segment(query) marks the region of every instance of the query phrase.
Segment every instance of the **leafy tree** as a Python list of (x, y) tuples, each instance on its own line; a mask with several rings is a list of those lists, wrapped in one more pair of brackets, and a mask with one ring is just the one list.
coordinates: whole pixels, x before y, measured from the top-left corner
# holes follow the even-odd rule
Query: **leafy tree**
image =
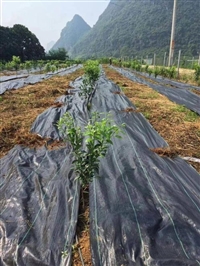
[(0, 60), (10, 61), (11, 60), (13, 55), (18, 56), (19, 56), (22, 62), (26, 60), (39, 59), (44, 57), (44, 49), (35, 35), (24, 26), (19, 24), (15, 24), (12, 28), (0, 26)]
[(66, 52), (65, 48), (59, 48), (56, 50), (50, 50), (48, 54), (46, 54), (46, 59), (49, 60), (66, 60), (68, 57), (67, 50)]

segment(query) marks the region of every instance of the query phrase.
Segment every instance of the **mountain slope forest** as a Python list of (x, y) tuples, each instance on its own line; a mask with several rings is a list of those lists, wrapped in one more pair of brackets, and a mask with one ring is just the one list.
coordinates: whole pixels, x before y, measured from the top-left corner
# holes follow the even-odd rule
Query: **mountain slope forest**
[[(171, 29), (173, 5), (174, 0), (144, 0), (140, 1), (136, 0), (119, 1), (111, 0), (108, 6), (92, 29), (72, 48), (72, 55), (75, 57), (87, 57), (92, 56), (96, 57), (107, 56), (134, 56), (139, 55), (143, 56), (147, 55), (151, 55), (155, 52), (160, 55), (169, 50), (169, 46), (171, 33)], [(200, 51), (200, 25), (199, 21), (200, 17), (200, 0), (179, 0), (177, 3), (177, 11), (175, 47), (175, 52), (176, 54), (180, 48), (183, 54), (196, 56)]]
[(44, 49), (41, 45), (37, 37), (30, 31), (25, 26), (18, 24), (16, 24), (12, 27), (6, 27), (0, 26), (0, 60), (7, 61), (13, 60), (12, 59), (12, 55), (18, 56), (20, 57), (22, 61), (36, 59), (40, 59), (44, 57), (45, 55)]
[(81, 37), (85, 35), (91, 28), (79, 15), (75, 15), (71, 21), (67, 23), (64, 29), (62, 30), (61, 35), (59, 39), (53, 46), (51, 50), (56, 50), (59, 48), (65, 48), (68, 52), (70, 55), (70, 52), (73, 46), (79, 41)]

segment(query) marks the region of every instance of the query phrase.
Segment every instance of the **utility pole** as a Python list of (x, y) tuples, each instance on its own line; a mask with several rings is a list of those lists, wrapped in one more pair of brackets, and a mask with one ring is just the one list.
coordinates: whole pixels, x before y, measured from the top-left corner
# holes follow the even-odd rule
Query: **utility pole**
[(165, 51), (164, 56), (163, 66), (166, 67), (166, 57), (167, 53)]
[(180, 72), (179, 74), (180, 65), (181, 55), (181, 50), (179, 50), (178, 60), (177, 71), (177, 75), (178, 79), (179, 77)]
[(174, 50), (175, 44), (175, 28), (176, 18), (176, 14), (177, 0), (174, 0), (173, 14), (172, 19), (171, 37), (170, 45), (169, 58), (168, 66), (170, 67), (173, 63)]

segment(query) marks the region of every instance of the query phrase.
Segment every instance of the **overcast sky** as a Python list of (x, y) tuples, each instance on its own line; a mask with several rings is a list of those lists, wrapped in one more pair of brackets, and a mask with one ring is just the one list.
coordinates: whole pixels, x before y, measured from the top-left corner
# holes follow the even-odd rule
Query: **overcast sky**
[(0, 16), (0, 21), (2, 26), (7, 26), (11, 27), (15, 24), (21, 24), (27, 27), (30, 31), (36, 35), (40, 42), (42, 46), (46, 49), (47, 44), (52, 41), (57, 41), (60, 36), (61, 31), (65, 26), (67, 22), (71, 20), (75, 14), (79, 14), (91, 27), (97, 22), (98, 18), (106, 8), (110, 0), (76, 0), (72, 1), (68, 0), (49, 0), (51, 1), (43, 0), (19, 0), (21, 1), (13, 0), (0, 0), (1, 4), (0, 7), (1, 11)]

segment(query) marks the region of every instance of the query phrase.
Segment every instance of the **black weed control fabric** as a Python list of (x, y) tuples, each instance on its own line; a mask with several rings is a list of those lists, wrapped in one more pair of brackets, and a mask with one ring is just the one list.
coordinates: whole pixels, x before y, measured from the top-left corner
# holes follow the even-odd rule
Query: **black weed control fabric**
[(93, 109), (102, 112), (111, 110), (115, 124), (126, 123), (122, 139), (114, 139), (113, 144), (106, 156), (101, 162), (99, 178), (94, 179), (90, 186), (90, 218), (91, 246), (93, 265), (98, 266), (124, 266), (128, 265), (143, 266), (185, 266), (200, 265), (200, 176), (193, 168), (180, 158), (172, 159), (160, 157), (149, 149), (166, 145), (164, 141), (154, 130), (144, 126), (143, 116), (137, 113), (129, 113), (120, 111), (128, 106), (133, 107), (124, 95), (113, 94), (117, 87), (105, 79), (100, 79), (93, 101)]
[[(168, 146), (140, 112), (125, 112), (126, 107), (136, 108), (122, 93), (118, 94), (113, 93), (120, 92), (119, 87), (102, 76), (98, 82), (92, 102), (92, 111), (105, 112), (111, 111), (114, 122), (117, 126), (125, 123), (124, 132), (121, 139), (113, 139), (113, 144), (110, 148), (105, 158), (101, 160), (99, 175), (90, 185), (90, 224), (92, 260), (94, 266), (187, 266), (200, 265), (200, 197), (199, 174), (184, 161), (179, 158), (174, 159), (162, 158), (149, 149)], [(0, 215), (0, 241), (1, 252), (0, 265), (5, 266), (11, 265), (22, 266), (71, 266), (71, 248), (74, 238), (78, 212), (80, 188), (71, 169), (72, 157), (69, 148), (63, 148), (59, 150), (49, 151), (44, 148), (37, 151), (17, 146), (6, 156), (0, 160), (0, 202), (1, 206)], [(79, 97), (78, 90), (82, 80), (81, 78), (70, 84), (75, 88), (68, 94), (56, 100), (64, 104), (60, 107), (50, 108), (39, 116), (33, 124), (32, 131), (44, 136), (55, 139), (60, 137), (55, 124), (65, 111), (69, 111), (75, 119), (77, 124), (83, 126), (89, 118), (85, 101)], [(62, 250), (66, 250), (67, 259), (62, 259), (61, 254)]]
[(60, 71), (62, 70), (53, 73), (28, 75), (24, 76), (21, 75), (17, 77), (16, 75), (15, 78), (11, 77), (10, 80), (6, 79), (6, 77), (2, 77), (2, 78), (0, 81), (0, 95), (4, 93), (4, 92), (8, 90), (17, 89), (21, 88), (30, 84), (35, 84), (43, 80), (48, 79), (55, 75), (63, 76), (68, 74), (72, 73), (83, 66), (79, 65), (78, 66), (74, 66), (67, 69)]
[(74, 93), (74, 97), (70, 96), (72, 95), (68, 96), (61, 97), (56, 101), (61, 103), (64, 105), (61, 107), (52, 107), (43, 112), (42, 114), (37, 117), (33, 124), (31, 128), (31, 132), (36, 133), (42, 137), (50, 138), (56, 140), (60, 139), (64, 136), (61, 136), (56, 124), (66, 111), (71, 113), (71, 114), (74, 118), (76, 122), (79, 126), (83, 126), (85, 125), (88, 118), (87, 113), (87, 109), (85, 103), (85, 101), (78, 96), (78, 93)]
[(186, 106), (189, 109), (199, 114), (200, 116), (200, 96), (183, 87), (172, 88), (165, 86), (162, 84), (155, 84), (150, 82), (146, 80), (141, 77), (139, 77), (133, 73), (124, 69), (120, 68), (113, 67), (113, 68), (126, 77), (131, 80), (139, 83), (144, 84), (164, 95), (166, 96), (172, 101), (178, 104)]
[(0, 83), (13, 80), (17, 79), (24, 78), (28, 77), (28, 74), (19, 74), (21, 75), (16, 75), (4, 76), (0, 76)]
[[(102, 77), (98, 83), (98, 97), (94, 96), (93, 103), (94, 109), (99, 112), (110, 112), (108, 111), (118, 112), (114, 115), (118, 116), (119, 124), (125, 123), (129, 132), (130, 132), (130, 136), (143, 142), (151, 148), (162, 147), (168, 146), (167, 144), (159, 135), (151, 125), (144, 117), (141, 113), (129, 113), (129, 115), (124, 115), (126, 114), (125, 109), (131, 106), (131, 107), (135, 108), (129, 100), (128, 98), (123, 95), (115, 94), (116, 91), (121, 92), (118, 86), (110, 82), (106, 79)], [(68, 91), (73, 95), (68, 95), (58, 98), (56, 102), (60, 102), (64, 105), (60, 107), (52, 107), (43, 112), (42, 114), (37, 117), (32, 126), (31, 131), (43, 137), (47, 137), (53, 139), (60, 139), (61, 137), (57, 129), (56, 125), (58, 121), (67, 110), (72, 114), (76, 121), (80, 126), (84, 126), (88, 118), (86, 104), (84, 98), (80, 98), (79, 93), (79, 87), (81, 83), (82, 79), (78, 78), (69, 85), (75, 89)]]
[(138, 74), (148, 78), (149, 79), (150, 79), (156, 82), (160, 83), (160, 85), (168, 85), (173, 87), (182, 89), (182, 88), (190, 90), (193, 89), (200, 90), (200, 87), (191, 85), (189, 84), (184, 83), (173, 80), (171, 80), (167, 78), (165, 78), (161, 76), (157, 76), (156, 78), (152, 76), (149, 76), (149, 74), (141, 72), (134, 71), (132, 72), (137, 74), (136, 75)]
[[(27, 148), (23, 148), (16, 146), (5, 157), (0, 160), (0, 238), (0, 266), (7, 266), (15, 265), (24, 266), (46, 266), (71, 265), (71, 248), (74, 240), (79, 204), (79, 194), (80, 188), (71, 170), (71, 163), (72, 157), (69, 150), (65, 148), (59, 150), (49, 151), (44, 148), (36, 151)], [(67, 255), (65, 259), (61, 257), (61, 252), (66, 249)]]

